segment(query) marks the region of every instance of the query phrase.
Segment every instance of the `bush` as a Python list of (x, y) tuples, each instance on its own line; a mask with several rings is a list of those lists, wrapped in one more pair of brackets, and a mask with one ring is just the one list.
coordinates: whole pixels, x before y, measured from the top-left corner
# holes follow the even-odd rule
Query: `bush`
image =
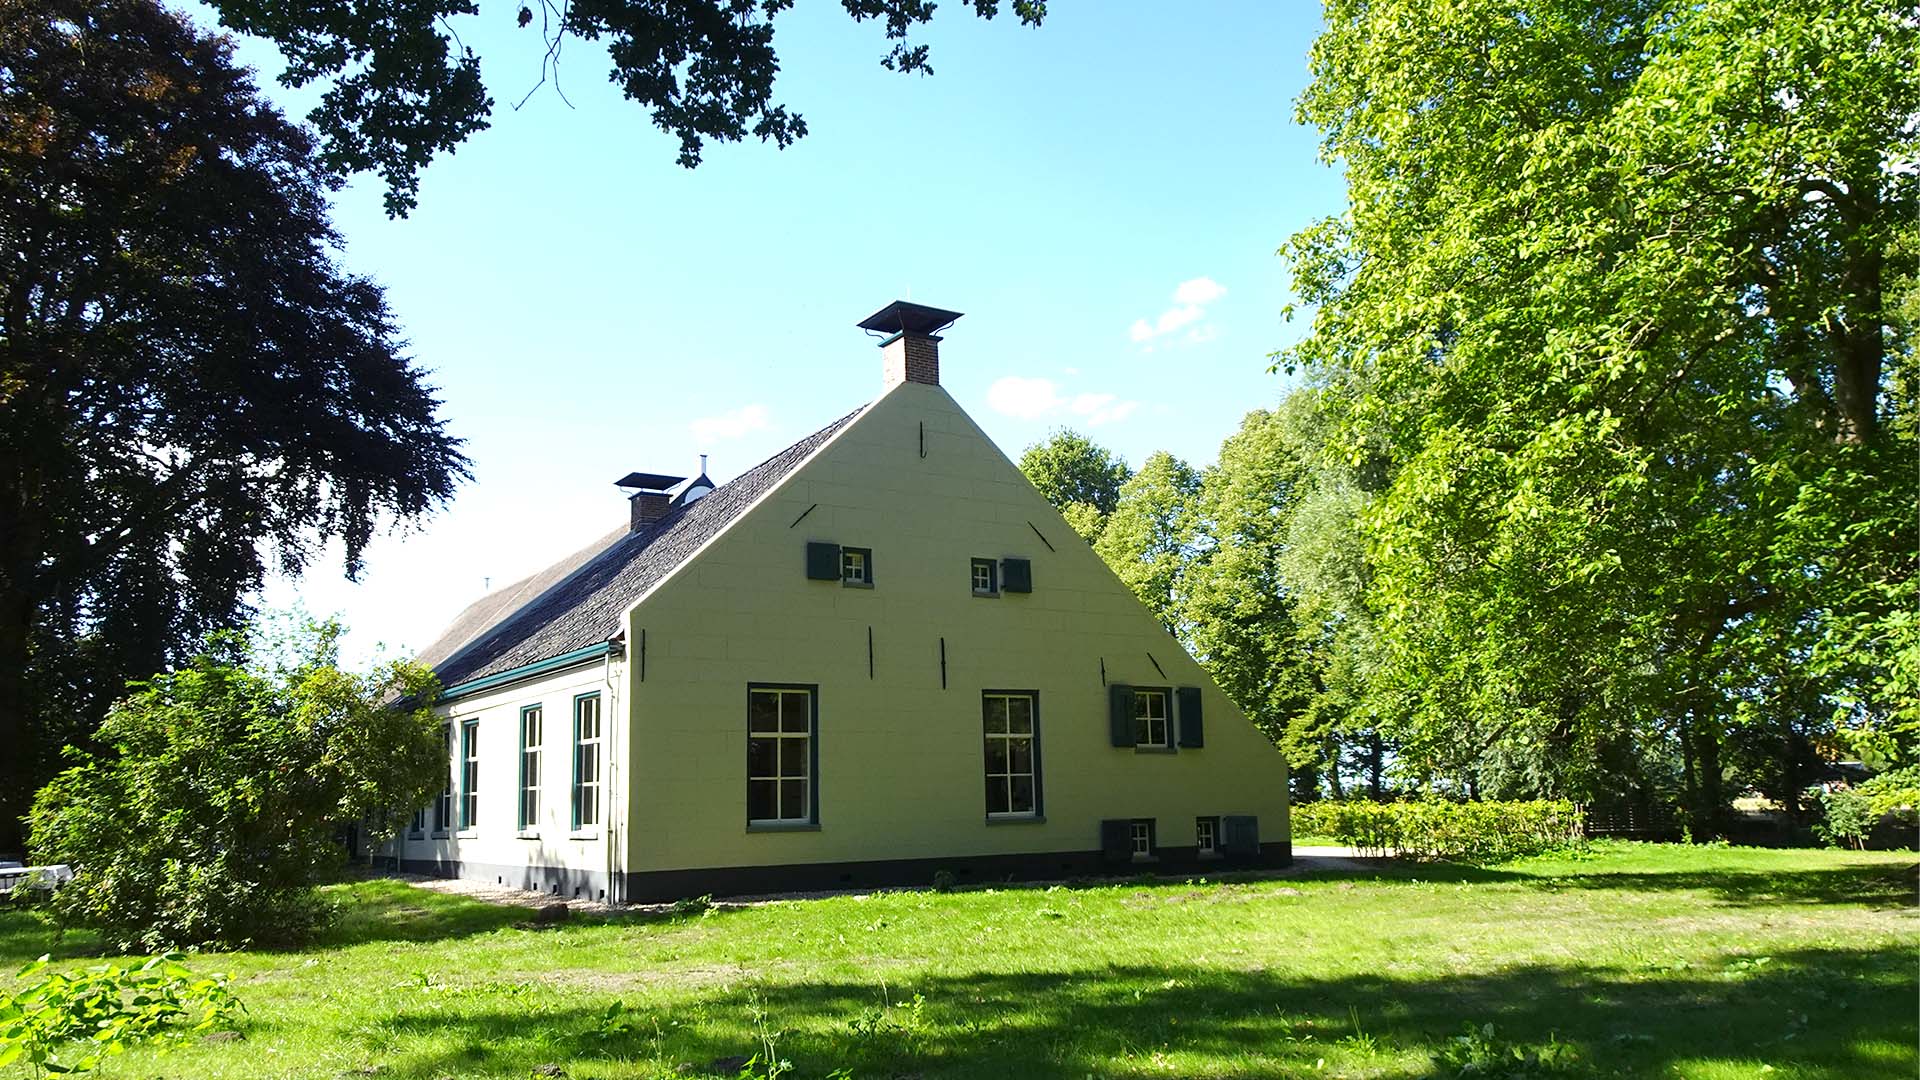
[[(37, 1072), (69, 1073), (91, 1070), (106, 1057), (123, 1052), (129, 1045), (155, 1039), (176, 1040), (235, 1022), (243, 1007), (227, 988), (225, 975), (198, 976), (180, 963), (178, 956), (166, 955), (140, 961), (117, 961), (74, 972), (48, 974), (9, 996), (0, 996), (0, 1068), (25, 1062)], [(44, 956), (18, 973), (22, 979), (45, 971), (49, 959)]]
[(1478, 862), (1498, 862), (1576, 845), (1582, 840), (1582, 818), (1577, 806), (1564, 800), (1457, 802), (1430, 799), (1404, 802), (1326, 801), (1294, 806), (1291, 825), (1295, 833), (1329, 836), (1366, 853)]
[(336, 834), (353, 823), (396, 824), (441, 787), (447, 766), (439, 723), (423, 703), (402, 709), (387, 705), (404, 693), (417, 703), (431, 700), (432, 675), (411, 665), (396, 664), (371, 674), (344, 673), (337, 667), (337, 625), (310, 626), (278, 642), (222, 634), (189, 666), (131, 687), (132, 695), (114, 706), (96, 735), (114, 753), (84, 758), (40, 790), (30, 816), (31, 844), (38, 862), (71, 864), (75, 876), (48, 900), (62, 925), (98, 928), (122, 951), (146, 951), (202, 943), (290, 942), (317, 928), (329, 911), (314, 889), (343, 858)]
[(1814, 827), (1816, 835), (1822, 840), (1836, 846), (1862, 847), (1880, 821), (1890, 815), (1911, 827), (1920, 809), (1920, 766), (1911, 766), (1876, 775), (1856, 786), (1821, 793), (1823, 820)]

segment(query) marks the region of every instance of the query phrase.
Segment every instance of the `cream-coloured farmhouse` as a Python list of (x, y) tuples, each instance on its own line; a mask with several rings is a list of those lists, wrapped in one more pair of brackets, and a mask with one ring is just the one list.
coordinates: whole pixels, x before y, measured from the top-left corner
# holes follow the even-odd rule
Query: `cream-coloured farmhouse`
[(1190, 873), (1286, 863), (1290, 855), (1284, 759), (939, 385), (938, 335), (958, 313), (895, 302), (859, 325), (883, 334), (883, 393), (727, 483), (630, 473), (630, 521), (558, 565), (479, 600), (422, 656), (441, 676), (450, 770), (447, 790), (394, 841), (393, 855), (405, 869), (625, 903), (710, 894), (931, 882), (942, 869), (960, 883), (1150, 870)]

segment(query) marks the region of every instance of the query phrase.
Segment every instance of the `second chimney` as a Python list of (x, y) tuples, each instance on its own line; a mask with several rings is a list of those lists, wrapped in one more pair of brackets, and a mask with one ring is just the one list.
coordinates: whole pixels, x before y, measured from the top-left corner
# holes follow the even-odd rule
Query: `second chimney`
[(649, 528), (668, 513), (672, 505), (671, 488), (685, 480), (683, 477), (633, 472), (616, 481), (616, 485), (624, 489), (635, 489), (630, 496), (630, 532), (639, 532)]
[(881, 343), (883, 355), (883, 388), (889, 389), (903, 381), (939, 386), (938, 333), (961, 317), (960, 313), (897, 300), (857, 325), (875, 334), (887, 335)]

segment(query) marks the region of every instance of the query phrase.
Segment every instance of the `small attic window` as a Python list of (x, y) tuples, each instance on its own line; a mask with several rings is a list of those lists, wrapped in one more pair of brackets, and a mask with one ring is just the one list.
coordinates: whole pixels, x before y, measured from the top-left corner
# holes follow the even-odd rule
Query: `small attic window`
[(872, 553), (870, 549), (843, 547), (841, 551), (842, 581), (844, 585), (860, 587), (869, 587), (873, 584), (872, 569)]
[(998, 596), (998, 565), (994, 559), (971, 559), (971, 578), (972, 592), (979, 596)]

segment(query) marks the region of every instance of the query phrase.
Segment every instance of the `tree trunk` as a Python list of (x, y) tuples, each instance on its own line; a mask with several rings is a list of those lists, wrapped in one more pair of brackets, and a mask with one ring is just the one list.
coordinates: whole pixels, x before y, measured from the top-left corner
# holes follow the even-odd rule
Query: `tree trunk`
[(1383, 765), (1384, 753), (1383, 742), (1378, 732), (1373, 732), (1368, 735), (1369, 757), (1369, 770), (1368, 777), (1370, 797), (1377, 802), (1382, 798)]

